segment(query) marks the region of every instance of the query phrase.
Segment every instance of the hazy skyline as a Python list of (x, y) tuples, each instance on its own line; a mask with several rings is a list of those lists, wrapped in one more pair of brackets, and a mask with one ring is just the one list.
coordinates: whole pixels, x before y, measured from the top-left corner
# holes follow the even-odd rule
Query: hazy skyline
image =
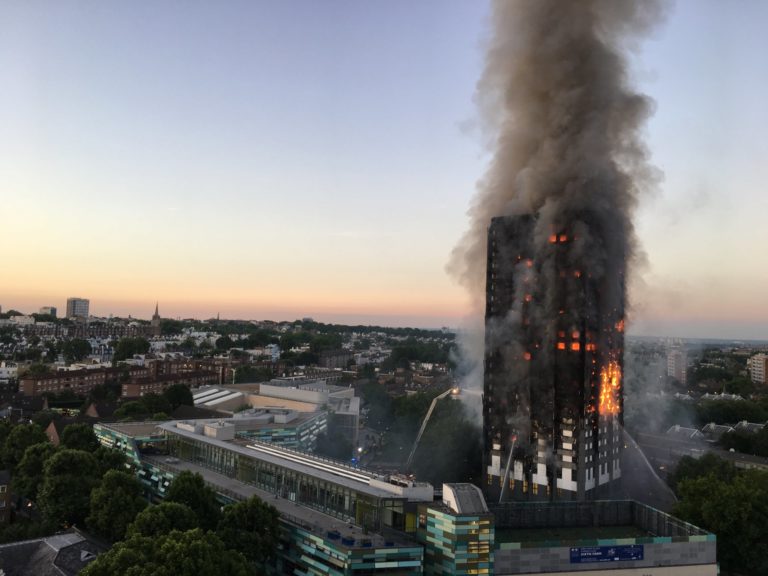
[[(50, 304), (63, 310), (67, 296), (89, 297), (93, 314), (150, 317), (158, 300), (163, 316), (291, 319), (308, 315), (322, 321), (425, 326), (458, 325), (469, 309), (468, 298), (444, 271), (449, 253), (467, 226), (465, 212), (489, 160), (476, 125), (473, 97), (488, 32), (488, 5), (468, 1), (304, 2), (161, 3), (0, 2), (0, 63), (7, 76), (0, 104), (0, 202), (5, 217), (0, 232), (4, 253), (0, 305), (29, 312)], [(761, 27), (768, 17), (768, 5), (758, 1), (678, 0), (653, 38), (639, 47), (631, 60), (636, 85), (657, 102), (646, 137), (653, 163), (665, 174), (656, 196), (643, 201), (636, 224), (648, 262), (633, 290), (631, 333), (698, 337), (768, 338), (768, 275), (759, 253), (768, 238), (765, 214), (766, 147), (768, 68), (762, 59), (768, 44)]]

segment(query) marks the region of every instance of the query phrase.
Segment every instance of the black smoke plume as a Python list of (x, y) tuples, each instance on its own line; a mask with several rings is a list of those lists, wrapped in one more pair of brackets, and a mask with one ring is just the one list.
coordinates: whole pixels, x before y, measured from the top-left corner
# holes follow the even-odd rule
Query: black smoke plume
[[(469, 211), (470, 226), (453, 252), (447, 269), (471, 292), (478, 321), (484, 304), (488, 226), (492, 217), (528, 214), (536, 216), (533, 251), (538, 262), (542, 262), (541, 274), (555, 269), (547, 266), (549, 235), (567, 228), (577, 239), (568, 252), (571, 269), (587, 270), (601, 290), (598, 314), (624, 308), (626, 281), (624, 271), (639, 256), (631, 217), (640, 196), (657, 182), (658, 171), (649, 164), (647, 151), (640, 138), (640, 130), (653, 109), (653, 101), (631, 89), (626, 54), (660, 19), (662, 4), (655, 0), (494, 0), (492, 12), (492, 29), (483, 73), (478, 83), (476, 97), (492, 158)], [(483, 346), (473, 343), (482, 338), (482, 327), (477, 323), (464, 332), (464, 349), (474, 362), (467, 388), (478, 388)], [(535, 277), (534, 282), (543, 283), (548, 279)]]

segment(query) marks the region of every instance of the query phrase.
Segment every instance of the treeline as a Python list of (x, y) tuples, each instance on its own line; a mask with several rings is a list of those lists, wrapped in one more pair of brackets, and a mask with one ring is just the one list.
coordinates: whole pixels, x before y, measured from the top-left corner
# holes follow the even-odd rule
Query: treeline
[(698, 424), (702, 426), (711, 422), (718, 424), (735, 424), (741, 421), (757, 423), (768, 421), (768, 400), (764, 399), (760, 401), (740, 400), (731, 401), (727, 400), (719, 400), (701, 401), (695, 406), (694, 413)]
[(115, 544), (109, 551), (99, 556), (80, 573), (84, 576), (212, 576), (220, 574), (247, 576), (264, 574), (266, 565), (274, 560), (279, 541), (279, 515), (276, 509), (256, 497), (221, 508), (216, 495), (199, 474), (183, 470), (172, 482), (162, 503), (152, 506), (141, 498), (141, 485), (134, 477), (124, 473), (119, 482), (110, 481), (111, 494), (104, 489), (95, 492), (91, 500), (99, 512), (91, 521), (92, 529)]
[(148, 393), (136, 400), (132, 400), (122, 404), (113, 412), (113, 417), (119, 420), (143, 420), (147, 419), (158, 420), (166, 420), (175, 409), (182, 405), (194, 406), (193, 396), (189, 387), (183, 384), (173, 384), (160, 394)]
[[(479, 428), (461, 402), (449, 397), (438, 402), (418, 447), (413, 463), (413, 470), (419, 479), (439, 484), (448, 481), (472, 481), (476, 479), (480, 464), (481, 449)], [(393, 398), (389, 396), (383, 386), (375, 382), (370, 382), (362, 387), (362, 393), (368, 413), (368, 427), (385, 432), (385, 443), (381, 448), (381, 460), (405, 462), (412, 448), (419, 429), (432, 401), (441, 392), (420, 393)]]
[(11, 472), (13, 493), (17, 498), (17, 510), (25, 499), (32, 502), (39, 513), (39, 519), (16, 517), (16, 522), (5, 527), (0, 532), (0, 540), (4, 542), (54, 533), (63, 527), (90, 523), (97, 511), (91, 504), (91, 492), (100, 486), (103, 478), (110, 472), (124, 474), (125, 460), (122, 454), (100, 446), (90, 426), (82, 423), (72, 424), (63, 429), (59, 448), (51, 444), (42, 428), (35, 424), (22, 424), (12, 425), (5, 421), (0, 426), (0, 454), (3, 466)]
[(478, 476), (481, 466), (482, 450), (480, 428), (470, 417), (465, 404), (450, 397), (441, 400), (437, 405), (418, 447), (413, 462), (413, 470), (418, 478), (438, 486), (445, 482), (469, 482), (478, 483), (482, 480)]
[(262, 574), (265, 563), (271, 561), (277, 547), (279, 533), (278, 514), (274, 508), (255, 498), (221, 508), (214, 491), (205, 484), (201, 476), (187, 471), (180, 473), (170, 485), (163, 503), (152, 507), (145, 488), (129, 470), (124, 454), (101, 446), (89, 424), (72, 424), (63, 429), (59, 448), (52, 445), (41, 428), (34, 424), (11, 425), (4, 421), (0, 426), (0, 457), (3, 465), (12, 472), (14, 493), (20, 506), (27, 499), (39, 513), (29, 517), (16, 516), (15, 522), (0, 529), (0, 543), (50, 535), (70, 526), (78, 526), (114, 544), (108, 552), (100, 555), (81, 573), (87, 576), (112, 575), (150, 576), (161, 575), (190, 576), (222, 574), (247, 575)]
[[(243, 320), (211, 320), (204, 322), (196, 320), (185, 320), (163, 319), (161, 323), (161, 334), (166, 335), (179, 335), (186, 328), (204, 332), (216, 332), (222, 335), (244, 334), (272, 338), (284, 334), (300, 332), (306, 332), (314, 334), (344, 334), (355, 333), (368, 335), (375, 333), (379, 333), (395, 337), (436, 338), (452, 339), (456, 336), (451, 332), (446, 332), (442, 330), (405, 327), (391, 327), (360, 325), (349, 325), (317, 322), (308, 320), (276, 324), (272, 327)], [(288, 332), (283, 332), (282, 328), (287, 324), (291, 327)]]
[(768, 471), (736, 469), (731, 463), (709, 453), (698, 459), (687, 457), (682, 458), (668, 480), (680, 499), (672, 512), (675, 516), (716, 534), (718, 559), (723, 575), (768, 574), (768, 481)]
[(413, 337), (409, 337), (405, 342), (397, 344), (393, 347), (390, 355), (382, 364), (382, 370), (388, 371), (397, 368), (408, 368), (412, 361), (447, 364), (452, 365), (451, 353), (454, 346), (453, 342), (448, 342), (444, 343), (431, 341), (423, 342), (417, 340)]
[(764, 457), (768, 457), (768, 427), (765, 427), (757, 432), (753, 432), (742, 430), (735, 430), (722, 435), (719, 442), (722, 447), (729, 450), (732, 449), (737, 452)]

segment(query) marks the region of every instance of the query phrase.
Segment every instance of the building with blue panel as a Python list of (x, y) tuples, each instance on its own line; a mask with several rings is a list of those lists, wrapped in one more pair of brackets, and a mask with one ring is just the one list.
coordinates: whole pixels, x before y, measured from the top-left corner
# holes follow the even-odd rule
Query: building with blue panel
[(494, 518), (489, 512), (481, 492), (477, 487), (471, 484), (443, 484), (443, 503), (419, 505), (419, 518), (418, 539), (425, 547), (425, 575), (446, 575), (493, 574)]
[(280, 512), (282, 535), (277, 561), (268, 569), (271, 575), (319, 576), (490, 575), (579, 574), (590, 575), (717, 576), (715, 536), (650, 507), (630, 501), (542, 502), (508, 502), (488, 508), (480, 490), (471, 484), (443, 484), (441, 500), (436, 501), (433, 486), (399, 475), (382, 475), (304, 452), (244, 438), (238, 432), (236, 418), (210, 420), (97, 424), (93, 428), (102, 445), (125, 453), (129, 465), (152, 498), (161, 500), (173, 479), (182, 471), (198, 472), (217, 493), (222, 504), (258, 497), (274, 506)]
[(494, 564), (494, 574), (528, 576), (536, 574), (618, 574), (629, 576), (715, 576), (719, 573), (716, 561), (716, 536), (639, 502), (618, 500), (550, 503), (510, 502), (491, 508), (496, 520)]

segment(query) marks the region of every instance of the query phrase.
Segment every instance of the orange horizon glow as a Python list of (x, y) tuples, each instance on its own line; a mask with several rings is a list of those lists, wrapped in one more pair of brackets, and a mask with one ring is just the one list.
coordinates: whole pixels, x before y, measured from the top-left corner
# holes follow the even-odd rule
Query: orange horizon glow
[(394, 326), (407, 326), (409, 317), (420, 325), (441, 326), (448, 324), (457, 325), (469, 314), (470, 308), (466, 301), (436, 298), (429, 303), (415, 294), (409, 301), (381, 297), (380, 301), (373, 301), (370, 295), (344, 298), (319, 295), (315, 300), (297, 295), (282, 299), (276, 296), (255, 298), (209, 299), (197, 298), (192, 295), (171, 296), (158, 294), (142, 298), (135, 297), (126, 299), (111, 297), (98, 298), (86, 290), (77, 290), (66, 295), (49, 294), (0, 295), (0, 303), (3, 311), (14, 309), (27, 314), (36, 313), (43, 306), (55, 306), (62, 317), (65, 310), (67, 297), (82, 297), (90, 300), (91, 315), (105, 317), (110, 315), (150, 319), (158, 302), (161, 318), (212, 318), (220, 315), (222, 319), (291, 320), (304, 317), (325, 318), (325, 322), (353, 318), (371, 318), (370, 323), (377, 324), (386, 323), (390, 318)]

